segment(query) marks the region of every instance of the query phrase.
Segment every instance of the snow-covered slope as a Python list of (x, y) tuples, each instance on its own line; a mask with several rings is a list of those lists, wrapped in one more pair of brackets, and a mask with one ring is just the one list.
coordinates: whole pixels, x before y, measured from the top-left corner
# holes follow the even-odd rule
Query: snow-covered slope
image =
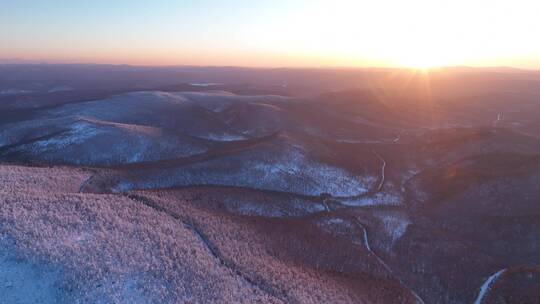
[[(60, 187), (45, 187), (48, 177), (44, 175), (36, 180), (35, 171), (49, 172), (45, 169), (28, 169), (13, 167), (0, 167), (0, 180), (8, 176), (17, 176), (20, 181), (32, 177), (36, 183), (21, 184), (10, 182), (0, 189), (0, 299), (2, 303), (165, 303), (192, 302), (252, 303), (257, 302), (276, 303), (280, 301), (266, 294), (222, 265), (192, 227), (167, 215), (123, 196), (80, 194), (62, 191)], [(64, 169), (63, 175), (73, 174), (72, 169)], [(39, 192), (31, 190), (35, 187), (42, 188)]]
[(203, 185), (246, 187), (257, 189), (287, 192), (303, 195), (318, 196), (325, 193), (335, 196), (354, 196), (364, 194), (373, 187), (377, 180), (376, 174), (355, 175), (345, 169), (334, 166), (315, 160), (306, 148), (290, 136), (282, 135), (248, 149), (198, 162), (173, 166), (161, 167), (156, 169), (157, 165), (148, 164), (145, 168), (136, 168), (114, 178), (117, 182), (111, 189), (118, 192), (134, 189), (145, 189), (164, 188), (178, 186)]
[(81, 165), (110, 165), (184, 157), (206, 152), (212, 144), (210, 142), (154, 127), (107, 122), (83, 117), (65, 117), (67, 118), (49, 119), (19, 123), (9, 127), (0, 133), (0, 142), (4, 143), (3, 155), (13, 155), (22, 156), (30, 160)]
[(271, 98), (239, 96), (228, 93), (177, 93), (155, 92), (137, 92), (113, 96), (106, 99), (68, 105), (51, 110), (48, 114), (57, 117), (79, 115), (112, 122), (150, 126), (177, 130), (196, 137), (225, 141), (242, 139), (246, 138), (242, 133), (229, 126), (226, 121), (220, 118), (220, 112), (233, 103), (245, 103), (263, 101)]

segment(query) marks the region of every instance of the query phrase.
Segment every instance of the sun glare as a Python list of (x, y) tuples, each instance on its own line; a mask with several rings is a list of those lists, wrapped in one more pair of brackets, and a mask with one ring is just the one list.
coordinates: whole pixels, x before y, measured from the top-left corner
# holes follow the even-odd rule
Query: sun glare
[(399, 60), (399, 64), (405, 67), (409, 68), (424, 69), (428, 69), (440, 67), (446, 65), (443, 61), (437, 59), (424, 54), (418, 54), (410, 56), (404, 56), (404, 59)]
[(446, 51), (442, 48), (438, 48), (422, 41), (419, 41), (405, 47), (394, 54), (396, 64), (407, 68), (428, 69), (452, 65), (453, 63), (451, 51)]

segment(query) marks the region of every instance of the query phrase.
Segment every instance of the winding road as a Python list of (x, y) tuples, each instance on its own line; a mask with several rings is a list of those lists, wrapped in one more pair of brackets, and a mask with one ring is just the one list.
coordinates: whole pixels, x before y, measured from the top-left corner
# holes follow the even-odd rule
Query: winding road
[(385, 263), (383, 259), (378, 256), (371, 248), (370, 244), (369, 243), (369, 239), (367, 229), (358, 219), (355, 219), (355, 224), (356, 222), (357, 226), (361, 228), (363, 232), (363, 239), (365, 248), (367, 249), (370, 254), (374, 256), (377, 260), (385, 269), (389, 273), (395, 278), (398, 280), (401, 285), (411, 292), (411, 293), (415, 298), (417, 301), (417, 303), (424, 304), (426, 304), (425, 303), (421, 297), (414, 291), (410, 288), (396, 275), (394, 273), (390, 267)]
[(92, 172), (93, 173), (89, 175), (80, 186), (78, 192), (79, 193), (83, 193), (86, 187), (91, 181), (93, 177), (97, 174), (97, 171), (93, 170), (91, 170)]
[(394, 145), (395, 144), (399, 142), (401, 138), (401, 134), (398, 134), (394, 140), (393, 141)]
[(490, 289), (491, 287), (496, 281), (507, 269), (506, 268), (498, 271), (486, 279), (486, 280), (483, 284), (480, 289), (480, 291), (475, 301), (474, 300), (474, 304), (482, 304), (483, 301), (487, 293)]
[(375, 156), (380, 159), (382, 163), (381, 170), (381, 175), (379, 184), (377, 188), (377, 192), (380, 192), (383, 188), (385, 180), (385, 174), (386, 162), (384, 158), (378, 153), (374, 150), (372, 150), (372, 152)]
[(502, 113), (498, 113), (497, 118), (493, 123), (493, 127), (497, 127), (499, 122), (503, 120), (503, 113), (501, 112)]

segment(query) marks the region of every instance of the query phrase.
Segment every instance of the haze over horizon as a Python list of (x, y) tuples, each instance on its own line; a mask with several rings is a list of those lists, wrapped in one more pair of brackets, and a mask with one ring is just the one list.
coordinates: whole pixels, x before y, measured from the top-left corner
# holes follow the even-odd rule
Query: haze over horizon
[(23, 6), (13, 2), (1, 1), (0, 22), (0, 37), (4, 44), (0, 51), (0, 58), (18, 58), (31, 62), (119, 64), (162, 66), (181, 65), (267, 67), (413, 67), (466, 66), (477, 67), (500, 66), (531, 69), (540, 69), (540, 41), (534, 37), (540, 32), (540, 23), (536, 17), (540, 11), (540, 3), (533, 1), (521, 0), (510, 3), (506, 1), (431, 1), (415, 0), (404, 3), (387, 0), (378, 2), (342, 0), (330, 4), (326, 1), (262, 1), (254, 3), (239, 0), (216, 3), (205, 1), (195, 3), (167, 0), (138, 3), (123, 0), (112, 3), (103, 0), (84, 3), (61, 0), (29, 1)]

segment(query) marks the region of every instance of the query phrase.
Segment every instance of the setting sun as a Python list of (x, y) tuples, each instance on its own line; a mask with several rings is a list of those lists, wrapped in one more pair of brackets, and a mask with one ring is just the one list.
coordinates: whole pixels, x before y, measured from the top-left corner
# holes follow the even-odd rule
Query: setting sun
[(433, 54), (427, 53), (423, 53), (420, 51), (419, 53), (403, 54), (403, 58), (398, 60), (399, 65), (405, 67), (410, 68), (427, 69), (445, 66), (449, 64), (442, 60)]

